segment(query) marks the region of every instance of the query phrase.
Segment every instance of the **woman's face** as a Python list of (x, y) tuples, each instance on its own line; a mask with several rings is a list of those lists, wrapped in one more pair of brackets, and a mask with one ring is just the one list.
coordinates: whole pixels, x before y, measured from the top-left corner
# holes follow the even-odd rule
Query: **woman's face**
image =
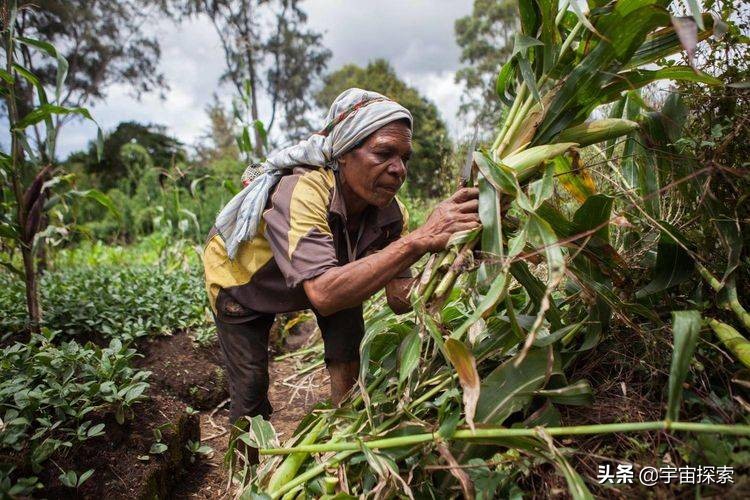
[(343, 178), (343, 184), (354, 194), (369, 204), (382, 208), (388, 205), (394, 197), (406, 178), (407, 169), (406, 165), (412, 153), (411, 140), (411, 128), (403, 121), (396, 121), (383, 126), (366, 138), (362, 146), (346, 153), (339, 158), (340, 171)]

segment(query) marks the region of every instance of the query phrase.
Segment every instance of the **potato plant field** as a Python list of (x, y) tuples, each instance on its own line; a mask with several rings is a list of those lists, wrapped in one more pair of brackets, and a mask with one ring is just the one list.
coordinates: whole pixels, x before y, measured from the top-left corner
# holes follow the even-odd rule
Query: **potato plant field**
[[(433, 207), (463, 184), (478, 188), (480, 228), (454, 233), (444, 250), (426, 255), (413, 266), (409, 313), (395, 314), (381, 290), (365, 302), (358, 380), (338, 407), (331, 404), (322, 338), (311, 310), (278, 314), (270, 333), (270, 419), (247, 417), (240, 431), (229, 420), (229, 381), (204, 283), (203, 246), (217, 210), (239, 190), (244, 163), (260, 161), (289, 138), (270, 134), (274, 121), (257, 119), (256, 93), (279, 91), (279, 73), (258, 73), (235, 88), (231, 112), (216, 101), (208, 111), (214, 141), (191, 152), (162, 128), (128, 123), (114, 131), (102, 130), (93, 111), (68, 99), (91, 69), (67, 43), (84, 43), (50, 20), (79, 19), (81, 30), (103, 13), (58, 2), (4, 2), (0, 11), (3, 46), (0, 174), (0, 498), (239, 498), (243, 499), (366, 498), (746, 498), (750, 493), (750, 280), (749, 61), (750, 4), (746, 2), (642, 0), (474, 0), (472, 14), (454, 23), (464, 62), (484, 57), (490, 79), (466, 79), (482, 91), (470, 139), (439, 140), (440, 162), (431, 172), (420, 171), (403, 195), (412, 231), (426, 222)], [(143, 35), (130, 8), (152, 6), (164, 16), (210, 15), (214, 27), (235, 26), (240, 13), (265, 2), (143, 2), (115, 12), (136, 38)], [(322, 42), (317, 34), (293, 32), (306, 42), (282, 47), (282, 37), (247, 45), (276, 64)], [(59, 135), (73, 117), (97, 130), (87, 149), (60, 160)], [(280, 35), (304, 24), (303, 2), (271, 2)], [(289, 105), (275, 126), (290, 134), (311, 111)], [(247, 64), (223, 38), (228, 82)], [(382, 92), (408, 90), (420, 107), (430, 103), (400, 81)], [(414, 150), (420, 166), (434, 162), (420, 143)], [(146, 65), (148, 40), (134, 58)], [(499, 43), (496, 26), (503, 26), (505, 45)], [(112, 33), (97, 31), (102, 45)], [(137, 80), (146, 90), (157, 81)]]

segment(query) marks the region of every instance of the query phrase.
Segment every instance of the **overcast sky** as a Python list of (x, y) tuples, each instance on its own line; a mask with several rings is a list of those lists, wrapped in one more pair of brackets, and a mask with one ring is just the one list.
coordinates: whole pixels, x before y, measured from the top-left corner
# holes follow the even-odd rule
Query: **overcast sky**
[[(472, 0), (381, 0), (377, 1), (347, 0), (307, 0), (302, 3), (311, 28), (324, 34), (323, 44), (333, 52), (328, 67), (329, 72), (349, 63), (364, 65), (374, 58), (384, 58), (392, 64), (398, 75), (437, 105), (453, 136), (461, 135), (465, 126), (456, 116), (462, 88), (454, 82), (454, 75), (459, 66), (459, 52), (454, 35), (454, 20), (471, 12)], [(209, 21), (200, 18), (177, 25), (169, 21), (156, 21), (150, 29), (159, 34), (162, 53), (160, 67), (170, 87), (163, 101), (157, 94), (145, 95), (139, 101), (130, 96), (126, 86), (112, 86), (104, 102), (89, 107), (92, 113), (105, 131), (111, 130), (121, 121), (132, 120), (166, 125), (169, 132), (187, 144), (192, 144), (209, 128), (205, 109), (215, 91), (225, 102), (232, 96), (229, 86), (219, 86), (218, 80), (224, 69), (224, 60), (219, 41)], [(61, 158), (71, 151), (84, 148), (95, 135), (95, 128), (90, 124), (77, 121), (65, 126), (58, 141)], [(267, 103), (261, 101), (261, 119), (267, 119)]]

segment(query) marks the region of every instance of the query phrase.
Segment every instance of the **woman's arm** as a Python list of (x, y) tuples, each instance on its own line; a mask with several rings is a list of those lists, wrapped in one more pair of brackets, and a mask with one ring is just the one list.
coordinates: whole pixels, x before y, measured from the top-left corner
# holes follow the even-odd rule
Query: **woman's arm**
[(451, 235), (457, 232), (474, 228), (479, 224), (478, 209), (478, 190), (474, 188), (465, 188), (458, 191), (450, 198), (440, 203), (432, 213), (424, 225), (376, 253), (342, 266), (329, 269), (319, 276), (303, 282), (303, 287), (313, 307), (324, 316), (358, 305), (389, 283), (426, 253), (444, 249)]

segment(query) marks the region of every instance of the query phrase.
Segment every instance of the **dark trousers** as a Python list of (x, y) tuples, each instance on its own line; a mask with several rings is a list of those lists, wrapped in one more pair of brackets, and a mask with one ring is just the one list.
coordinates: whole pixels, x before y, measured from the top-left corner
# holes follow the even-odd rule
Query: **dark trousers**
[[(273, 410), (268, 398), (269, 380), (268, 365), (269, 361), (268, 346), (269, 332), (274, 320), (274, 314), (250, 314), (239, 316), (220, 308), (214, 317), (217, 327), (219, 341), (224, 358), (229, 381), (230, 399), (230, 421), (234, 424), (240, 417), (261, 415), (268, 420)], [(324, 353), (326, 364), (333, 362), (350, 362), (359, 360), (359, 345), (364, 334), (364, 323), (362, 315), (362, 307), (358, 306), (324, 317), (316, 313), (318, 324), (321, 330), (324, 343)]]

